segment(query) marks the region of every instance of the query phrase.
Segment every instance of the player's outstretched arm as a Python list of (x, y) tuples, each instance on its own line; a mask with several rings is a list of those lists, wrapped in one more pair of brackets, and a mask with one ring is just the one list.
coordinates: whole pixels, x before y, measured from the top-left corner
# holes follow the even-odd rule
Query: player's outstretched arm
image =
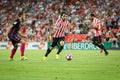
[(19, 33), (18, 31), (19, 35), (25, 38), (27, 38), (27, 35), (22, 34), (20, 30)]
[(97, 29), (99, 27), (97, 26), (89, 25), (88, 28), (91, 29)]
[(10, 25), (6, 30), (5, 36), (7, 36), (13, 26), (14, 25)]

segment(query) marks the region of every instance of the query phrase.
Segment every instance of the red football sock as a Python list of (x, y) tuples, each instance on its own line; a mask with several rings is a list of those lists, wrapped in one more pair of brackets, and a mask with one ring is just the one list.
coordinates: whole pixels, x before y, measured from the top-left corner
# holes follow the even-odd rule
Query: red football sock
[(10, 58), (13, 58), (17, 49), (18, 48), (13, 48), (10, 55)]
[(24, 56), (25, 47), (25, 43), (22, 43), (20, 47), (20, 50), (21, 56)]

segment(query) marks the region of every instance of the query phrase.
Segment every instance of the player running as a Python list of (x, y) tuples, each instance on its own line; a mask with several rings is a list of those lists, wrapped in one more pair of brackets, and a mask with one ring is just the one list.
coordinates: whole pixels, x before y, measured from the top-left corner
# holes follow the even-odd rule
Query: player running
[(21, 33), (20, 30), (21, 22), (24, 21), (25, 17), (25, 13), (21, 12), (19, 12), (18, 16), (19, 18), (18, 19), (14, 21), (13, 25), (9, 26), (7, 30), (6, 35), (8, 35), (8, 37), (11, 41), (12, 42), (13, 48), (11, 52), (9, 60), (11, 61), (15, 60), (13, 59), (17, 49), (18, 49), (18, 43), (21, 43), (20, 51), (21, 55), (20, 59), (23, 60), (27, 60), (27, 57), (24, 56), (25, 45), (26, 39), (27, 41), (27, 36)]
[(108, 54), (108, 52), (105, 48), (102, 43), (101, 34), (102, 36), (102, 31), (101, 31), (104, 26), (104, 23), (98, 19), (96, 18), (94, 14), (91, 14), (90, 17), (91, 22), (92, 22), (90, 26), (88, 27), (91, 29), (93, 30), (91, 30), (94, 35), (92, 39), (93, 44), (96, 46), (98, 46), (101, 50), (100, 52), (102, 53), (102, 51), (103, 49), (105, 53), (105, 56), (109, 55)]
[(45, 59), (47, 58), (49, 54), (57, 44), (59, 44), (59, 48), (57, 54), (56, 55), (56, 59), (59, 59), (59, 55), (61, 51), (62, 51), (64, 46), (65, 32), (66, 26), (68, 28), (69, 21), (65, 18), (67, 18), (67, 16), (65, 12), (62, 12), (60, 18), (58, 18), (54, 26), (54, 30), (53, 39), (51, 46), (47, 49), (45, 56), (44, 54), (43, 60), (47, 60)]

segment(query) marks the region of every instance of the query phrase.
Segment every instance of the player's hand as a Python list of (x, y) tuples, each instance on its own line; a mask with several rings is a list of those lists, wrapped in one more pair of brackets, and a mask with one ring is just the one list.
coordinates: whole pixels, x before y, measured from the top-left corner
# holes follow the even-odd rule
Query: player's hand
[(55, 30), (60, 30), (60, 27), (56, 27), (58, 26), (54, 27)]

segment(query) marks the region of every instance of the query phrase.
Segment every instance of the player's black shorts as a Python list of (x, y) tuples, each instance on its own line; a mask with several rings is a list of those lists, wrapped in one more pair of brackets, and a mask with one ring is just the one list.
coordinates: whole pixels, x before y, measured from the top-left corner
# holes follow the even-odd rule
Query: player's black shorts
[(17, 44), (15, 43), (20, 43), (21, 37), (17, 34), (9, 34), (8, 36), (13, 45)]
[(53, 42), (52, 42), (51, 46), (54, 47), (58, 44), (56, 43), (60, 44), (60, 41), (64, 41), (65, 37), (62, 37), (58, 38), (53, 38)]
[(93, 43), (98, 43), (99, 45), (102, 41), (101, 36), (94, 36), (92, 39)]

